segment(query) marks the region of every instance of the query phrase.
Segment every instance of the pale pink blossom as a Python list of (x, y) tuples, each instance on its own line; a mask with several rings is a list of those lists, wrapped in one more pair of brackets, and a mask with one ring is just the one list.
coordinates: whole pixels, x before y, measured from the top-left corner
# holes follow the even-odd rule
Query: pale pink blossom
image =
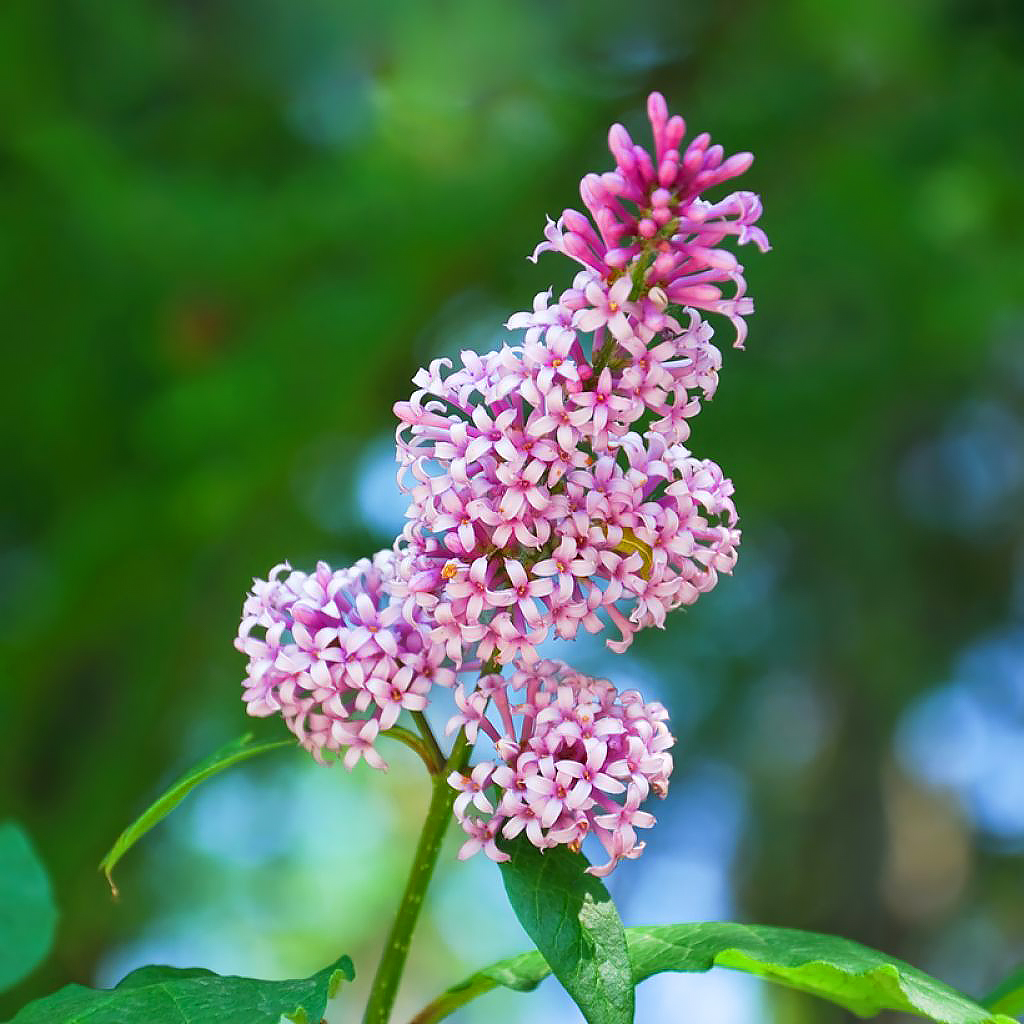
[(510, 860), (509, 855), (499, 850), (496, 844), (496, 839), (500, 825), (500, 818), (495, 817), (488, 821), (481, 819), (466, 819), (464, 830), (470, 838), (461, 846), (458, 856), (459, 860), (464, 860), (479, 852), (483, 852), (488, 858), (497, 863), (504, 862)]
[(494, 808), (486, 794), (495, 766), (488, 762), (482, 762), (474, 767), (469, 777), (457, 772), (451, 773), (446, 781), (461, 794), (455, 800), (453, 811), (457, 817), (464, 817), (471, 802), (478, 811), (488, 814), (494, 814)]
[(549, 557), (534, 564), (532, 571), (536, 577), (551, 577), (561, 598), (567, 600), (573, 596), (576, 590), (576, 579), (580, 577), (586, 578), (593, 574), (596, 568), (596, 560), (585, 544), (581, 552), (581, 543), (569, 535), (565, 535)]
[(577, 311), (573, 319), (574, 326), (588, 332), (593, 332), (606, 326), (619, 343), (632, 336), (634, 332), (627, 316), (629, 300), (632, 288), (632, 281), (628, 275), (622, 275), (609, 285), (603, 279), (592, 279), (587, 285), (584, 292), (589, 305)]

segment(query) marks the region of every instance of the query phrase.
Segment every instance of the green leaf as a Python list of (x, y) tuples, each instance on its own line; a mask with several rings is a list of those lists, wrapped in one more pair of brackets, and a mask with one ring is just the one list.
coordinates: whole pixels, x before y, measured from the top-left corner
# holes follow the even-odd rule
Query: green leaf
[(1004, 1014), (1015, 1017), (1024, 1015), (1024, 966), (1021, 966), (1007, 978), (983, 1000), (983, 1005), (993, 1012)]
[(504, 845), (512, 860), (499, 864), (507, 894), (517, 917), (551, 969), (590, 1024), (630, 1024), (634, 1015), (634, 990), (623, 924), (604, 884), (597, 878), (584, 872), (589, 863), (582, 855), (560, 846), (541, 852), (523, 837)]
[(57, 915), (48, 874), (38, 858), (26, 833), (16, 824), (8, 822), (0, 825), (0, 991), (11, 987), (35, 968), (49, 953), (54, 937)]
[(138, 840), (175, 809), (194, 788), (225, 769), (255, 756), (285, 747), (295, 747), (295, 740), (288, 740), (254, 743), (251, 734), (247, 734), (222, 747), (205, 760), (182, 776), (137, 819), (121, 833), (111, 849), (100, 863), (99, 867), (105, 874), (115, 898), (120, 894), (112, 878), (113, 868)]
[[(986, 1009), (950, 987), (903, 962), (849, 940), (831, 936), (774, 927), (728, 923), (699, 923), (628, 928), (626, 933), (635, 984), (664, 971), (703, 972), (717, 965), (752, 973), (773, 983), (807, 992), (834, 1003), (861, 1016), (872, 1016), (884, 1010), (903, 1011), (946, 1024), (1015, 1024), (992, 1007)], [(414, 1024), (434, 1024), (478, 996), (501, 986), (520, 991), (533, 990), (550, 972), (540, 954), (528, 953), (504, 960), (481, 971), (444, 993), (414, 1019)]]
[(307, 1024), (320, 1024), (328, 1001), (342, 980), (352, 981), (355, 975), (351, 960), (346, 956), (307, 979), (284, 981), (264, 981), (217, 975), (202, 969), (180, 969), (164, 967), (144, 967), (126, 976), (113, 990), (95, 990), (73, 984), (24, 1007), (9, 1024), (119, 1024), (138, 1021), (147, 1024), (280, 1024), (282, 1019)]
[[(498, 962), (481, 970), (447, 990), (414, 1017), (410, 1024), (435, 1024), (478, 997), (502, 986), (522, 993), (531, 991), (550, 975), (551, 969), (540, 953), (532, 952), (518, 955)], [(631, 931), (627, 929), (627, 943)]]

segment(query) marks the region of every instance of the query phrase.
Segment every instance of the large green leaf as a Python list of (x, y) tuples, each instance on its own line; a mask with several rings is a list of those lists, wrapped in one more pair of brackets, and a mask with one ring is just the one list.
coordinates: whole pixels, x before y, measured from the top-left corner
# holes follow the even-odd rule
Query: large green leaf
[(0, 825), (0, 990), (8, 988), (23, 978), (43, 960), (52, 946), (57, 915), (48, 874), (39, 860), (27, 835), (18, 825), (9, 822)]
[(264, 981), (217, 975), (206, 970), (145, 967), (128, 975), (112, 990), (95, 990), (73, 984), (24, 1007), (9, 1024), (205, 1024), (281, 1024), (283, 1019), (300, 1024), (320, 1024), (328, 1002), (341, 982), (355, 978), (351, 960), (346, 956), (309, 978), (289, 981)]
[[(1015, 1024), (1007, 1017), (986, 1009), (950, 987), (903, 962), (849, 940), (831, 936), (774, 927), (728, 923), (697, 923), (628, 928), (626, 932), (634, 982), (638, 984), (654, 974), (667, 971), (704, 972), (715, 966), (728, 967), (752, 973), (774, 983), (804, 991), (837, 1004), (861, 1016), (871, 1016), (883, 1010), (903, 1011), (946, 1024)], [(550, 972), (540, 954), (528, 953), (504, 960), (481, 971), (444, 993), (414, 1019), (414, 1024), (434, 1024), (477, 996), (501, 986), (524, 992), (535, 988)]]
[(542, 852), (522, 837), (504, 847), (512, 859), (500, 865), (506, 891), (517, 917), (552, 971), (591, 1024), (630, 1024), (634, 1015), (634, 987), (623, 925), (605, 886), (596, 877), (586, 874), (587, 859), (561, 846)]
[(140, 838), (174, 810), (194, 788), (225, 769), (255, 756), (285, 747), (296, 746), (294, 739), (257, 743), (249, 733), (220, 748), (208, 758), (184, 774), (137, 819), (122, 832), (111, 849), (100, 863), (99, 867), (105, 874), (115, 896), (119, 894), (112, 878), (112, 870), (128, 850), (137, 843)]
[(983, 1004), (991, 1011), (1016, 1017), (1024, 1014), (1024, 966), (1021, 966), (1007, 978), (983, 1000)]

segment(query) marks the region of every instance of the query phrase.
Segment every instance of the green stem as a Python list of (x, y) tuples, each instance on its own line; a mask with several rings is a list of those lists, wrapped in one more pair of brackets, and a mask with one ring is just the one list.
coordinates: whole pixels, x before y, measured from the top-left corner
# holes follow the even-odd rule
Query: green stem
[(387, 1024), (407, 957), (413, 932), (421, 910), (425, 894), (435, 868), (446, 831), (452, 819), (452, 807), (457, 793), (445, 780), (452, 770), (462, 770), (468, 758), (470, 745), (463, 731), (459, 736), (442, 773), (433, 777), (433, 795), (398, 912), (389, 934), (372, 985), (363, 1024)]
[(444, 758), (435, 741), (432, 749), (425, 741), (408, 730), (398, 726), (394, 726), (380, 735), (403, 743), (420, 757), (432, 777), (438, 775), (444, 767)]
[(444, 768), (446, 761), (445, 756), (433, 732), (425, 715), (422, 711), (413, 711), (411, 713), (421, 737), (424, 743), (431, 753), (437, 765), (437, 774)]

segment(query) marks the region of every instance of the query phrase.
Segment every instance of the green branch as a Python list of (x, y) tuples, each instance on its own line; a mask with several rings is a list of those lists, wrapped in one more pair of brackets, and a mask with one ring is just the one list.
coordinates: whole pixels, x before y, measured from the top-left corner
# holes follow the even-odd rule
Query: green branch
[(468, 759), (470, 745), (463, 730), (459, 735), (450, 757), (439, 774), (433, 775), (433, 794), (398, 912), (386, 942), (383, 954), (373, 981), (363, 1024), (387, 1024), (407, 957), (413, 932), (417, 923), (427, 889), (434, 872), (445, 834), (452, 819), (452, 809), (457, 793), (445, 780), (452, 770), (462, 770)]

